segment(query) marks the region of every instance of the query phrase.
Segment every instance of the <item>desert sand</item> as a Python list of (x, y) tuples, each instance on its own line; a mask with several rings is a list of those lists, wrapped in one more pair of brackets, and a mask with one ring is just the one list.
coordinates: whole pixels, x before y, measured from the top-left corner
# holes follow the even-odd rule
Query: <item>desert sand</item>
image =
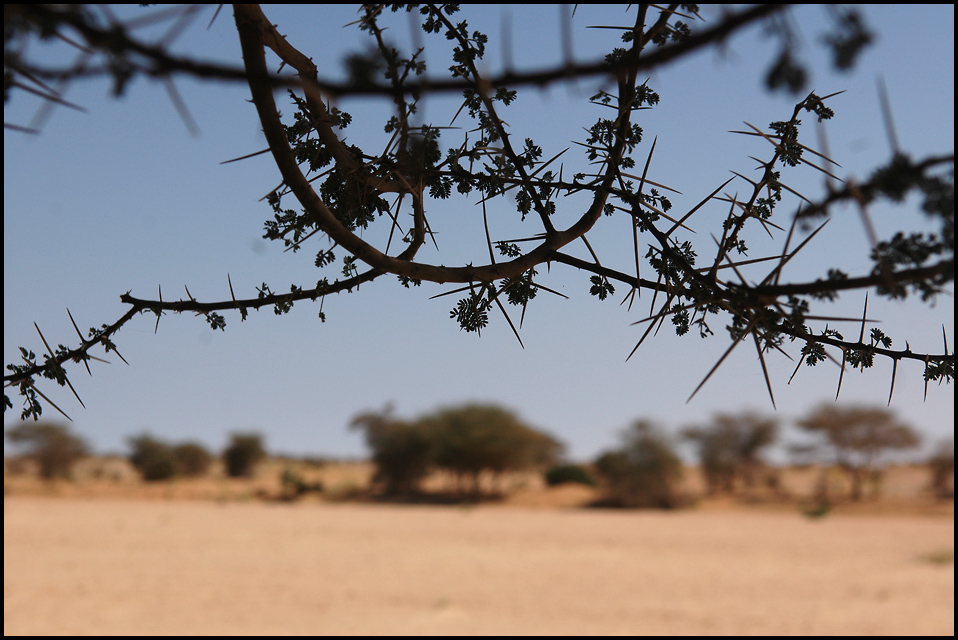
[(835, 514), (813, 521), (794, 510), (775, 512), (697, 509), (674, 512), (647, 512), (489, 505), (466, 507), (367, 504), (228, 502), (69, 497), (13, 496), (4, 499), (4, 634), (938, 634), (954, 635), (954, 521), (945, 516)]

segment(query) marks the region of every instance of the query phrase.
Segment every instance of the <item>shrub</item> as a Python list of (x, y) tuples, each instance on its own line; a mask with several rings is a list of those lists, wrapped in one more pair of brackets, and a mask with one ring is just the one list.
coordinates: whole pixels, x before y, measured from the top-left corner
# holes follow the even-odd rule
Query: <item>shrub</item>
[(232, 434), (230, 445), (224, 450), (223, 457), (227, 473), (231, 477), (251, 477), (255, 470), (256, 465), (266, 457), (266, 453), (262, 443), (262, 438), (259, 434), (248, 433), (246, 434)]
[(51, 479), (58, 477), (69, 478), (74, 462), (88, 454), (87, 446), (81, 438), (70, 433), (68, 427), (59, 424), (44, 422), (23, 423), (6, 431), (6, 437), (12, 444), (24, 444), (27, 450), (25, 455), (37, 463), (41, 477)]
[(291, 467), (286, 467), (283, 472), (281, 478), (281, 482), (283, 489), (282, 499), (287, 500), (294, 500), (309, 492), (323, 493), (324, 488), (322, 482), (308, 483)]
[(208, 471), (213, 459), (212, 454), (204, 447), (200, 444), (192, 442), (184, 442), (173, 447), (172, 451), (178, 463), (179, 468), (184, 475), (192, 477), (204, 476)]
[(167, 444), (147, 434), (131, 437), (128, 441), (131, 448), (130, 461), (139, 472), (145, 481), (158, 481), (169, 480), (180, 473), (180, 463), (172, 448)]
[(565, 464), (552, 467), (545, 473), (545, 481), (550, 486), (554, 486), (566, 483), (576, 483), (591, 486), (595, 486), (595, 482), (590, 473), (582, 466), (571, 464)]
[(676, 508), (681, 502), (676, 486), (682, 475), (681, 462), (668, 439), (647, 421), (636, 421), (624, 435), (624, 445), (621, 449), (607, 452), (598, 458), (595, 464), (596, 471), (605, 481), (607, 488), (606, 504), (612, 506), (646, 508)]

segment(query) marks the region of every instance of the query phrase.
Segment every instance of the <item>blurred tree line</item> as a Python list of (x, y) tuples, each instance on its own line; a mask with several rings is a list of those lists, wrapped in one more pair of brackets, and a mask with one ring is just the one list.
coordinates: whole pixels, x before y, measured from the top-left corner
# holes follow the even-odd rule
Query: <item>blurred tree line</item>
[[(131, 450), (130, 461), (147, 481), (168, 480), (177, 477), (198, 477), (206, 475), (214, 459), (213, 455), (201, 444), (194, 442), (185, 442), (172, 444), (159, 440), (148, 434), (131, 437), (128, 441)], [(252, 477), (258, 464), (267, 457), (261, 435), (253, 433), (233, 433), (229, 443), (224, 449), (221, 455), (226, 473), (229, 477)]]
[[(813, 439), (789, 448), (820, 466), (821, 473), (815, 498), (825, 507), (830, 499), (826, 474), (830, 467), (838, 468), (847, 477), (851, 501), (863, 500), (866, 485), (871, 487), (871, 497), (878, 498), (889, 453), (916, 448), (921, 440), (913, 428), (884, 408), (822, 405), (797, 421), (796, 425)], [(778, 495), (780, 491), (778, 470), (767, 462), (763, 453), (779, 440), (779, 421), (775, 418), (747, 413), (717, 414), (706, 424), (686, 427), (681, 432), (681, 439), (692, 444), (710, 496), (741, 493), (752, 496), (760, 483)], [(673, 508), (688, 500), (677, 492), (682, 475), (682, 466), (675, 451), (677, 444), (661, 430), (646, 421), (637, 421), (623, 435), (623, 447), (602, 454), (593, 466), (608, 488), (605, 502), (616, 506)], [(954, 498), (954, 445), (943, 443), (928, 462), (932, 472), (931, 489), (938, 498)]]
[[(79, 460), (90, 455), (89, 447), (83, 439), (71, 433), (68, 427), (59, 423), (41, 422), (23, 423), (7, 430), (6, 435), (9, 442), (23, 449), (22, 457), (34, 461), (42, 479), (71, 478), (73, 465)], [(198, 442), (188, 441), (177, 443), (169, 443), (145, 433), (128, 438), (129, 460), (145, 481), (161, 481), (181, 477), (201, 477), (208, 473), (215, 457), (208, 449)], [(260, 435), (253, 433), (231, 434), (231, 439), (221, 455), (227, 474), (231, 477), (249, 477), (253, 475), (256, 465), (267, 457)]]
[[(421, 493), (421, 482), (433, 471), (444, 471), (455, 477), (457, 494), (478, 496), (483, 490), (480, 480), (484, 475), (492, 478), (493, 493), (502, 493), (502, 474), (515, 471), (542, 471), (549, 486), (573, 481), (601, 489), (600, 504), (623, 507), (676, 508), (690, 500), (679, 491), (684, 467), (676, 450), (683, 444), (692, 446), (709, 495), (751, 495), (762, 486), (778, 494), (778, 469), (766, 460), (767, 450), (779, 441), (780, 423), (776, 418), (748, 413), (716, 415), (705, 424), (687, 426), (674, 437), (647, 420), (637, 420), (623, 432), (619, 446), (601, 453), (590, 465), (576, 465), (562, 461), (563, 444), (550, 435), (525, 424), (513, 411), (487, 403), (442, 408), (409, 421), (395, 417), (391, 408), (361, 413), (352, 420), (350, 429), (362, 431), (375, 463), (374, 489), (390, 496)], [(821, 473), (816, 499), (826, 506), (831, 498), (825, 477), (831, 468), (839, 470), (847, 479), (848, 499), (878, 498), (889, 454), (915, 448), (921, 440), (913, 428), (886, 409), (825, 404), (814, 409), (795, 423), (810, 439), (788, 449), (801, 463), (818, 465)], [(75, 462), (90, 454), (86, 443), (65, 426), (51, 422), (22, 423), (6, 431), (7, 440), (21, 450), (20, 459), (32, 460), (42, 478), (69, 478)], [(216, 457), (197, 442), (169, 443), (144, 434), (129, 438), (129, 460), (147, 482), (206, 475)], [(220, 455), (228, 477), (251, 477), (266, 454), (261, 435), (254, 433), (235, 433)], [(941, 499), (954, 498), (954, 440), (942, 442), (927, 460), (932, 494)], [(292, 497), (322, 489), (320, 484), (307, 484), (288, 468), (283, 477), (284, 490)]]

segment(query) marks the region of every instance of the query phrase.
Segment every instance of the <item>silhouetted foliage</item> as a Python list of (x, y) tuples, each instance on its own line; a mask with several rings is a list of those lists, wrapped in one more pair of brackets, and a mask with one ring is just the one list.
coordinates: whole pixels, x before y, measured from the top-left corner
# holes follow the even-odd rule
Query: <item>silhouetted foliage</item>
[(545, 473), (545, 481), (550, 486), (554, 486), (566, 483), (576, 483), (591, 486), (595, 486), (595, 481), (589, 471), (583, 466), (572, 464), (565, 464), (552, 467)]
[(223, 453), (223, 458), (228, 477), (250, 477), (254, 474), (256, 467), (267, 455), (263, 445), (261, 435), (252, 433), (232, 434), (230, 443)]
[(26, 450), (25, 455), (37, 463), (41, 477), (48, 479), (70, 477), (73, 464), (78, 460), (88, 455), (88, 448), (81, 438), (71, 433), (67, 426), (48, 422), (23, 423), (6, 431), (6, 437), (12, 444), (25, 446)]
[(682, 465), (669, 439), (650, 422), (638, 420), (623, 434), (623, 446), (619, 449), (604, 453), (595, 462), (595, 470), (605, 482), (607, 487), (606, 505), (624, 507), (671, 509), (681, 505), (682, 499), (677, 490), (677, 485), (682, 476)]
[(687, 428), (683, 432), (683, 437), (695, 443), (709, 493), (733, 492), (735, 481), (740, 480), (749, 490), (755, 485), (757, 472), (765, 465), (760, 458), (761, 451), (775, 441), (777, 430), (777, 420), (750, 414), (733, 415), (720, 414), (713, 417), (711, 425)]
[(878, 494), (882, 473), (879, 462), (885, 452), (913, 448), (919, 445), (919, 437), (910, 426), (898, 420), (892, 411), (881, 408), (857, 407), (841, 407), (830, 405), (822, 405), (797, 423), (802, 429), (822, 435), (833, 452), (835, 461), (847, 474), (851, 483), (850, 497), (856, 501), (862, 499), (864, 483), (871, 482), (874, 494)]
[[(247, 83), (268, 149), (283, 179), (265, 198), (270, 210), (263, 236), (295, 251), (311, 246), (319, 273), (308, 283), (274, 290), (264, 282), (251, 297), (221, 299), (120, 296), (128, 311), (114, 323), (92, 328), (76, 347), (47, 348), (48, 357), (24, 348), (4, 381), (23, 397), (22, 419), (41, 415), (39, 377), (67, 385), (66, 364), (89, 363), (93, 346), (119, 354), (114, 339), (121, 326), (139, 314), (196, 313), (215, 330), (225, 330), (227, 310), (245, 320), (250, 310), (270, 307), (280, 316), (299, 302), (323, 300), (389, 273), (405, 288), (426, 283), (455, 286), (443, 293), (463, 295), (447, 313), (464, 331), (479, 333), (498, 311), (519, 338), (504, 302), (524, 311), (546, 287), (546, 266), (577, 269), (581, 291), (606, 301), (620, 287), (631, 301), (644, 289), (654, 295), (646, 330), (632, 352), (668, 317), (679, 335), (711, 336), (715, 325), (728, 327), (729, 351), (744, 341), (753, 342), (768, 382), (765, 359), (797, 342), (798, 363), (813, 366), (840, 351), (844, 367), (871, 368), (876, 356), (922, 365), (925, 381), (954, 379), (954, 353), (892, 349), (892, 338), (873, 326), (866, 337), (864, 313), (858, 336), (846, 337), (815, 310), (845, 291), (869, 290), (892, 299), (918, 294), (929, 303), (954, 281), (954, 153), (913, 159), (899, 148), (866, 179), (818, 193), (798, 194), (792, 177), (798, 168), (833, 176), (839, 165), (803, 135), (810, 121), (832, 119), (831, 95), (804, 94), (809, 72), (796, 43), (809, 39), (827, 48), (834, 68), (847, 70), (874, 39), (859, 8), (825, 7), (827, 29), (812, 38), (802, 38), (786, 4), (765, 4), (722, 10), (714, 24), (706, 24), (697, 5), (636, 5), (622, 25), (611, 25), (606, 51), (588, 62), (575, 62), (570, 48), (565, 59), (546, 69), (488, 71), (488, 37), (459, 16), (460, 5), (361, 5), (355, 25), (370, 38), (367, 53), (344, 52), (348, 80), (331, 80), (332, 59), (315, 60), (256, 4), (233, 5), (237, 49), (235, 63), (209, 62), (167, 50), (172, 37), (155, 42), (139, 28), (172, 20), (169, 34), (179, 34), (198, 14), (191, 8), (119, 21), (115, 11), (96, 6), (5, 4), (5, 103), (16, 92), (29, 92), (54, 105), (67, 105), (60, 89), (81, 78), (106, 77), (119, 97), (137, 75), (162, 80), (191, 130), (194, 126), (172, 83), (176, 77)], [(654, 182), (654, 139), (638, 124), (643, 111), (658, 108), (661, 98), (649, 80), (694, 58), (709, 65), (705, 50), (723, 45), (757, 24), (770, 35), (764, 79), (768, 89), (795, 94), (795, 108), (739, 132), (761, 146), (751, 178), (738, 173), (722, 185), (664, 185)], [(872, 238), (860, 273), (848, 275), (835, 264), (813, 265), (813, 281), (782, 282), (783, 269), (822, 228), (797, 240), (840, 204), (854, 204), (868, 222), (868, 207), (883, 200), (904, 208), (912, 193), (922, 201), (915, 222), (901, 215), (886, 237)], [(596, 119), (582, 122), (583, 139), (538, 141), (512, 128), (506, 116), (520, 89), (568, 83), (588, 88)], [(358, 95), (394, 106), (386, 121), (356, 123), (366, 131), (383, 133), (363, 150), (344, 135), (353, 117), (335, 106), (341, 97)], [(463, 225), (458, 211), (476, 211), (480, 254), (439, 246), (441, 224)], [(754, 228), (782, 243), (750, 254), (746, 240)], [(426, 73), (426, 45), (446, 59), (447, 77)], [(412, 47), (393, 43), (394, 25), (419, 24)], [(706, 118), (717, 96), (701, 95), (688, 108), (689, 118)], [(745, 265), (768, 270), (748, 277), (724, 275)], [(569, 253), (580, 240), (589, 247), (589, 260)], [(627, 234), (597, 231), (624, 221)], [(510, 229), (515, 222), (534, 226), (516, 237)], [(672, 207), (677, 188), (694, 194)], [(470, 474), (478, 463), (458, 462), (455, 467)], [(431, 256), (419, 251), (429, 243), (439, 251)], [(585, 26), (576, 15), (568, 30)], [(442, 210), (458, 212), (447, 222)], [(433, 205), (454, 198), (456, 205)]]

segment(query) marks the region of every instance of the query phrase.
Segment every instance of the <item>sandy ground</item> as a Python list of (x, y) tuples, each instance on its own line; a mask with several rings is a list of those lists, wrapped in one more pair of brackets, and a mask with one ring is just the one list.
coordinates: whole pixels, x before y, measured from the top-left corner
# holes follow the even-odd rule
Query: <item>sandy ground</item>
[(4, 507), (4, 634), (505, 634), (954, 634), (954, 564), (942, 559), (954, 550), (954, 517), (900, 515), (833, 515), (814, 521), (796, 513), (693, 510), (667, 513), (495, 506), (455, 507), (360, 504), (228, 502), (24, 497), (7, 496)]

